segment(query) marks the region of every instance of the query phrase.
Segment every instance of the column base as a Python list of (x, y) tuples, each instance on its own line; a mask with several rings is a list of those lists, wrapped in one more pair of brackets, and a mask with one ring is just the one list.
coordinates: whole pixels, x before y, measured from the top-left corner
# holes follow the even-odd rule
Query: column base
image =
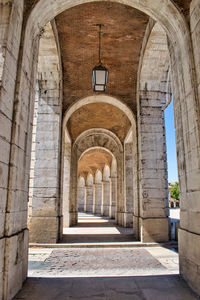
[(105, 206), (101, 206), (101, 216), (109, 216), (109, 206), (107, 205), (103, 205)]
[(101, 216), (104, 216), (104, 206), (101, 206)]
[(116, 212), (116, 220), (118, 225), (123, 226), (124, 226), (124, 213), (122, 212)]
[(93, 205), (92, 211), (94, 215), (95, 213), (96, 215), (96, 205)]
[(116, 206), (114, 205), (110, 205), (109, 208), (109, 216), (111, 219), (115, 219)]
[(78, 221), (78, 212), (70, 212), (69, 215), (69, 227), (76, 225), (77, 225)]
[(93, 211), (93, 205), (87, 205), (87, 206), (84, 210), (84, 212), (92, 213)]
[(189, 232), (183, 229), (179, 229), (178, 231), (179, 249), (179, 264), (180, 272), (181, 276), (185, 279), (191, 288), (199, 295), (200, 295), (200, 280), (199, 271), (200, 251), (199, 253), (200, 245), (200, 235)]
[(59, 230), (60, 226), (59, 221), (59, 217), (31, 217), (29, 224), (29, 242), (32, 243), (55, 243), (58, 241), (59, 237)]
[(140, 232), (140, 236), (141, 242), (165, 242), (169, 240), (169, 222), (168, 218), (152, 218), (146, 219), (140, 218), (139, 221)]
[(101, 206), (100, 205), (96, 205), (96, 214), (101, 214)]
[(131, 228), (133, 227), (133, 213), (131, 213), (125, 212), (124, 215), (124, 227)]
[[(4, 272), (4, 276), (1, 276), (3, 281), (4, 291), (2, 287), (0, 293), (1, 299), (12, 299), (22, 287), (22, 285), (25, 280), (27, 275), (28, 265), (28, 230), (26, 229), (21, 232), (14, 235), (0, 240), (0, 250), (3, 250), (2, 254), (7, 256), (6, 262), (5, 269), (10, 271)], [(0, 282), (1, 284), (1, 279)]]
[(133, 216), (133, 233), (136, 239), (139, 240), (140, 240), (140, 236), (139, 231), (140, 233), (139, 228), (139, 219), (141, 219), (137, 216)]
[(65, 215), (63, 217), (63, 226), (64, 228), (68, 228), (69, 226), (69, 213), (65, 213)]

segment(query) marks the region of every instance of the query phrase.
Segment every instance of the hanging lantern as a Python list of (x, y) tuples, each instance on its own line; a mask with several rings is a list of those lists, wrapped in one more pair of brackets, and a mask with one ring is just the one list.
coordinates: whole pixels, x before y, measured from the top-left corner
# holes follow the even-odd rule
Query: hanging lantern
[(105, 66), (104, 67), (101, 61), (101, 24), (97, 24), (99, 27), (99, 63), (93, 68), (92, 73), (92, 80), (93, 90), (96, 92), (104, 92), (106, 89), (107, 84), (108, 80), (108, 71)]

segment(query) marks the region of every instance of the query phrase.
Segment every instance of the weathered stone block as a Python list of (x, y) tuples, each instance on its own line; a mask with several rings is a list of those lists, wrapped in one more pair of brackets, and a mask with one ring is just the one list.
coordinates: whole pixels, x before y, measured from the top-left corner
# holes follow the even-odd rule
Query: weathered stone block
[(125, 212), (124, 215), (124, 226), (128, 228), (132, 228), (133, 226), (133, 213)]
[(4, 278), (4, 285), (5, 289), (4, 292), (4, 296), (6, 300), (12, 299), (22, 286), (23, 280), (25, 279), (25, 275), (24, 262), (28, 260), (27, 242), (28, 242), (27, 238), (28, 232), (27, 234), (27, 230), (24, 231), (14, 236), (7, 238), (6, 239), (6, 245), (5, 243), (6, 251), (5, 269)]
[(0, 150), (1, 148), (0, 155), (0, 162), (2, 162), (6, 164), (8, 164), (9, 160), (9, 156), (10, 152), (9, 153), (10, 147), (10, 143), (8, 143), (4, 138), (3, 140), (0, 136)]
[(29, 236), (29, 241), (32, 243), (56, 243), (58, 239), (59, 233), (59, 218), (57, 217), (32, 217), (29, 224), (30, 233)]
[(162, 218), (144, 219), (140, 218), (140, 231), (141, 241), (144, 242), (165, 242), (169, 240), (169, 222), (167, 218)]
[(0, 238), (4, 236), (4, 232), (5, 220), (5, 211), (0, 211)]
[(3, 239), (0, 239), (0, 299), (3, 299), (3, 279), (4, 277), (3, 278), (4, 264), (4, 256), (5, 252), (4, 254), (5, 248), (5, 238), (1, 238)]
[(25, 229), (27, 226), (27, 210), (25, 211), (19, 211), (6, 213), (6, 226), (5, 231), (7, 236), (9, 236), (15, 234), (23, 229)]
[(200, 294), (200, 262), (199, 258), (200, 240), (200, 235), (195, 234), (185, 230), (179, 229), (179, 252), (180, 258), (179, 256), (180, 268), (180, 273), (187, 281), (192, 288), (199, 294)]
[(33, 196), (37, 198), (42, 198), (45, 194), (45, 197), (56, 198), (57, 198), (59, 194), (59, 191), (58, 187), (52, 187), (54, 188), (49, 187), (46, 187), (42, 188), (34, 188), (33, 192)]
[(8, 165), (4, 163), (0, 162), (0, 188), (7, 188), (8, 178)]
[(9, 142), (10, 142), (11, 134), (11, 127), (12, 125), (10, 120), (4, 115), (0, 112), (0, 125), (1, 123), (0, 130), (0, 136), (4, 138)]
[(32, 216), (35, 217), (44, 217), (42, 216), (49, 217), (55, 217), (58, 215), (58, 211), (59, 199), (57, 198), (43, 197), (41, 198), (34, 198), (34, 200), (32, 204)]

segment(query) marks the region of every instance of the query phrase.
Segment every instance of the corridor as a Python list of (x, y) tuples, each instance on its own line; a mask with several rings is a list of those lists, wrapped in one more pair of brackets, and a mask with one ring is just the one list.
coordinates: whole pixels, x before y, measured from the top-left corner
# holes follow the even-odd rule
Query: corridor
[(78, 217), (78, 223), (75, 227), (64, 228), (64, 234), (61, 243), (47, 246), (38, 245), (29, 249), (29, 259), (28, 278), (22, 290), (14, 299), (16, 300), (25, 299), (34, 300), (38, 299), (49, 300), (59, 299), (64, 300), (72, 299), (93, 300), (114, 300), (121, 299), (125, 300), (140, 299), (144, 300), (159, 299), (167, 299), (171, 300), (180, 299), (197, 299), (196, 295), (192, 293), (186, 284), (179, 276), (179, 271), (178, 254), (172, 247), (151, 246), (140, 248), (138, 242), (134, 241), (133, 232), (133, 228), (124, 228), (116, 225), (114, 220), (89, 213), (79, 212)]
[(94, 215), (90, 213), (78, 212), (78, 224), (72, 227), (64, 228), (64, 232), (63, 236), (62, 243), (92, 243), (119, 242), (117, 243), (124, 242), (130, 242), (135, 240), (133, 233), (133, 228), (126, 228), (116, 225), (116, 221), (107, 217), (102, 217), (99, 215)]
[(119, 299), (128, 300), (138, 299), (147, 300), (159, 299), (180, 300), (186, 299), (188, 300), (197, 299), (196, 295), (192, 292), (183, 280), (179, 275), (179, 270), (178, 253), (171, 247), (162, 247), (159, 245), (140, 247), (138, 242), (133, 242), (131, 229), (122, 228), (115, 225), (114, 221), (104, 218), (85, 213), (79, 213), (78, 225), (73, 227), (64, 229), (64, 235), (62, 243), (54, 245), (50, 245), (30, 247), (29, 252), (29, 260), (28, 277), (23, 288), (14, 299), (17, 300), (23, 299), (36, 300), (40, 299), (45, 300), (53, 300), (59, 298), (59, 300), (76, 300), (80, 299), (85, 300), (115, 300)]

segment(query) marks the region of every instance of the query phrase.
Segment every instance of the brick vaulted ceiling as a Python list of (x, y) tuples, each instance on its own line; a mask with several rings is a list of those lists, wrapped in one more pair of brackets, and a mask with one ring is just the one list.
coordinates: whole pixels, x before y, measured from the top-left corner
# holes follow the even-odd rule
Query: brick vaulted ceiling
[(104, 128), (111, 131), (116, 134), (122, 143), (124, 140), (130, 128), (131, 124), (129, 120), (125, 114), (121, 110), (114, 106), (106, 103), (95, 103), (91, 104), (88, 104), (82, 107), (73, 113), (68, 122), (67, 125), (68, 130), (73, 142), (74, 142), (77, 137), (83, 132), (91, 128)]
[(134, 111), (136, 107), (136, 80), (141, 47), (146, 27), (149, 17), (135, 9), (118, 3), (106, 2), (94, 2), (77, 6), (67, 10), (56, 17), (56, 21), (61, 50), (61, 56), (63, 67), (63, 76), (64, 98), (63, 109), (65, 110), (68, 106), (78, 99), (94, 94), (92, 88), (91, 73), (93, 68), (98, 62), (98, 27), (94, 24), (103, 24), (102, 31), (102, 61), (109, 71), (109, 79), (106, 94), (114, 96), (126, 102)]
[[(136, 97), (137, 75), (140, 53), (145, 32), (149, 17), (143, 13), (137, 10), (127, 6), (109, 1), (104, 1), (100, 2), (94, 2), (81, 5), (66, 10), (55, 18), (61, 51), (61, 57), (63, 69), (63, 112), (72, 104), (77, 100), (92, 95), (91, 72), (93, 68), (98, 62), (98, 29), (94, 24), (103, 24), (102, 33), (102, 61), (109, 71), (109, 79), (106, 94), (116, 97), (128, 104), (131, 109), (136, 113)], [(115, 107), (104, 103), (86, 105), (81, 108), (72, 115), (67, 125), (73, 141), (82, 132), (90, 128), (102, 127), (110, 130), (116, 134), (122, 143), (130, 127), (130, 123), (124, 113)], [(110, 165), (112, 158), (107, 152), (100, 150), (91, 150), (84, 155), (79, 162), (79, 175), (91, 173), (94, 175), (96, 169), (102, 170), (106, 163)], [(188, 16), (190, 0), (181, 1), (175, 0), (174, 2), (184, 15)], [(26, 0), (27, 14), (38, 0)]]
[(111, 166), (112, 158), (111, 154), (110, 154), (106, 151), (102, 149), (91, 149), (82, 156), (79, 162), (78, 167), (78, 172), (79, 176), (81, 176), (86, 177), (88, 173), (90, 173), (94, 176), (97, 169), (103, 172), (104, 166), (107, 165), (110, 167)]

